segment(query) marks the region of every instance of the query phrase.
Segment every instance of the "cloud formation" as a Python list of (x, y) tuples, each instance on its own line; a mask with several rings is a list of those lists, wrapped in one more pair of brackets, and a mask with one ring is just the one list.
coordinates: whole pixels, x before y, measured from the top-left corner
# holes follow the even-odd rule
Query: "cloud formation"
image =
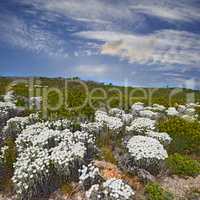
[(24, 20), (12, 15), (6, 16), (5, 14), (4, 16), (0, 16), (0, 27), (1, 41), (4, 42), (9, 43), (11, 46), (23, 49), (27, 49), (35, 53), (45, 53), (49, 55), (60, 56), (58, 55), (67, 56), (67, 54), (64, 49), (64, 40), (63, 40), (48, 30), (42, 29), (36, 24), (28, 25)]
[(105, 65), (81, 65), (76, 68), (76, 72), (77, 72), (82, 75), (89, 76), (102, 76), (109, 72), (109, 67)]
[[(193, 7), (186, 2), (182, 1), (173, 2), (173, 3), (169, 1), (156, 1), (152, 2), (146, 1), (147, 2), (143, 3), (145, 1), (138, 3), (133, 4), (135, 5), (130, 6), (131, 10), (136, 13), (142, 13), (148, 15), (154, 16), (165, 19), (171, 21), (181, 21), (190, 22), (194, 20), (199, 20), (200, 18), (200, 16), (198, 8)], [(186, 5), (187, 3), (187, 7)]]
[[(63, 71), (68, 70), (66, 73), (80, 75), (95, 80), (113, 80), (119, 83), (126, 79), (133, 80), (137, 85), (144, 84), (158, 84), (168, 82), (174, 84), (194, 76), (198, 77), (200, 72), (199, 62), (200, 64), (200, 19), (199, 4), (198, 0), (122, 0), (19, 0), (8, 0), (1, 3), (0, 12), (0, 65), (5, 66), (3, 71), (6, 71), (8, 66), (13, 66), (11, 72), (16, 65), (32, 66), (34, 72), (34, 67), (35, 59), (38, 59), (37, 65), (45, 66), (44, 72), (47, 72), (53, 76), (57, 74), (63, 75)], [(5, 57), (10, 58), (10, 48), (16, 51), (12, 51), (14, 59), (5, 59)], [(17, 69), (17, 74), (23, 72), (25, 67), (21, 67), (21, 71)], [(38, 54), (42, 56), (32, 56)], [(40, 58), (45, 59), (40, 62)], [(20, 49), (24, 50), (18, 53)]]
[(200, 35), (194, 34), (185, 31), (163, 30), (161, 31), (157, 31), (154, 33), (146, 35), (141, 35), (131, 34), (112, 32), (94, 32), (92, 31), (76, 33), (75, 35), (81, 37), (93, 40), (96, 40), (104, 42), (101, 48), (101, 53), (103, 54), (120, 57), (122, 59), (127, 59), (131, 63), (150, 64), (154, 64), (156, 63), (166, 65), (173, 64), (195, 65), (199, 64), (200, 60), (199, 54), (200, 52)]

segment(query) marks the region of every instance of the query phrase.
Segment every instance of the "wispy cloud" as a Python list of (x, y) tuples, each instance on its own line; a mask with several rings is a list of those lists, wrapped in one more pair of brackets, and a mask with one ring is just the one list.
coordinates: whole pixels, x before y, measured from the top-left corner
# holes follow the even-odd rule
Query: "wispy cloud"
[(142, 2), (139, 3), (135, 3), (135, 5), (130, 6), (133, 12), (138, 13), (143, 13), (143, 14), (155, 16), (161, 18), (172, 21), (188, 21), (199, 20), (200, 18), (199, 9), (191, 6), (188, 3), (188, 2), (181, 1), (173, 2), (171, 1), (170, 3), (165, 1), (156, 1), (152, 2), (146, 1), (146, 3)]
[(87, 76), (102, 76), (108, 73), (109, 71), (109, 67), (105, 65), (81, 65), (76, 68), (76, 72), (78, 72), (80, 74)]
[(107, 1), (97, 0), (58, 0), (60, 1), (54, 0), (44, 0), (46, 1), (38, 0), (22, 0), (20, 4), (25, 4), (32, 5), (35, 9), (59, 14), (69, 17), (78, 21), (87, 22), (99, 23), (100, 25), (104, 24), (107, 25), (114, 20), (118, 19), (123, 19), (127, 20), (132, 18), (132, 13), (128, 6), (127, 5), (122, 3), (115, 3)]
[(198, 65), (200, 61), (200, 56), (199, 58), (200, 50), (200, 36), (198, 35), (183, 31), (165, 30), (161, 30), (163, 31), (158, 31), (152, 34), (144, 35), (129, 34), (113, 32), (92, 32), (92, 31), (76, 33), (75, 36), (77, 36), (85, 38), (104, 42), (101, 48), (101, 53), (113, 56), (117, 56), (123, 59), (127, 59), (131, 63), (149, 64), (153, 64), (157, 63), (166, 65), (167, 64), (175, 64), (194, 65)]
[(54, 34), (48, 30), (42, 29), (36, 24), (32, 24), (28, 25), (24, 20), (12, 15), (1, 15), (0, 18), (0, 32), (1, 36), (0, 41), (3, 42), (9, 43), (11, 46), (15, 47), (29, 50), (34, 52), (35, 53), (41, 53), (41, 52), (45, 53), (49, 55), (60, 56), (67, 56), (67, 54), (64, 48), (63, 47), (65, 42)]

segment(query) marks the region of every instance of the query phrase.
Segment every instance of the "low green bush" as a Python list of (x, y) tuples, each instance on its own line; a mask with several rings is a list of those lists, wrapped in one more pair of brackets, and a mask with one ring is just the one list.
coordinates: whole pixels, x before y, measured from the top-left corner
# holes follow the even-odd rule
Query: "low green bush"
[(176, 152), (184, 154), (196, 154), (198, 157), (200, 154), (200, 124), (198, 121), (192, 122), (187, 121), (183, 119), (176, 117), (170, 117), (172, 118), (160, 120), (158, 124), (158, 128), (160, 132), (166, 132), (171, 136), (173, 140), (169, 148), (170, 153), (176, 153)]
[(195, 176), (199, 174), (200, 174), (200, 162), (196, 160), (193, 160), (187, 156), (185, 156), (181, 155), (177, 153), (173, 155), (170, 155), (166, 161), (166, 164), (167, 166), (173, 174), (188, 176)]
[(10, 138), (7, 138), (4, 143), (4, 145), (8, 147), (8, 149), (6, 149), (4, 154), (3, 163), (1, 167), (0, 165), (0, 191), (3, 191), (5, 193), (10, 193), (12, 191), (13, 187), (12, 181), (11, 178), (13, 175), (13, 170), (14, 172), (13, 165), (13, 164), (16, 160), (16, 147), (14, 139)]
[(157, 183), (150, 183), (145, 186), (145, 191), (146, 199), (149, 200), (173, 200), (174, 198), (172, 194), (166, 191)]

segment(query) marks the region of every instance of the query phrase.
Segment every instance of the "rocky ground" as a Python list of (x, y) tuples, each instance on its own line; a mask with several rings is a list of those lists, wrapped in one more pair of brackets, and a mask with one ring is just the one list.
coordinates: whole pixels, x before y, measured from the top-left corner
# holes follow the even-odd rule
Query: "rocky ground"
[[(195, 200), (200, 200), (200, 175), (195, 178), (191, 177), (181, 178), (177, 176), (169, 177), (164, 177), (160, 182), (163, 188), (164, 188), (170, 192), (173, 193), (176, 199), (183, 199), (187, 197), (188, 199), (188, 197)], [(193, 196), (194, 194), (194, 198)]]

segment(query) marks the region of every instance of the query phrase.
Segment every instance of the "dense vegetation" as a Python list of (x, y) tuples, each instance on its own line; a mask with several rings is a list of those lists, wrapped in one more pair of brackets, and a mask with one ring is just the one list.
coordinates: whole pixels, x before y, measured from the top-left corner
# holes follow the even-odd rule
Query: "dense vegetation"
[(199, 174), (200, 174), (200, 162), (196, 160), (193, 160), (187, 156), (185, 156), (181, 155), (177, 153), (173, 155), (170, 155), (168, 159), (167, 160), (167, 166), (173, 175), (174, 174), (186, 176), (195, 176)]
[(173, 200), (174, 198), (172, 194), (168, 192), (161, 188), (161, 186), (157, 183), (150, 183), (146, 185), (145, 190), (146, 195), (148, 200)]
[(173, 140), (170, 146), (170, 150), (172, 153), (175, 152), (187, 154), (193, 154), (200, 155), (200, 123), (196, 122), (197, 121), (192, 122), (176, 117), (172, 117), (168, 119), (161, 120), (158, 125), (160, 131), (169, 133)]
[[(175, 175), (180, 176), (190, 176), (197, 177), (200, 173), (200, 107), (199, 103), (191, 104), (186, 102), (187, 96), (194, 93), (196, 103), (200, 98), (200, 92), (184, 89), (167, 88), (163, 89), (122, 87), (87, 81), (82, 82), (88, 87), (88, 93), (79, 82), (79, 78), (75, 77), (71, 79), (61, 79), (39, 78), (34, 80), (34, 87), (28, 87), (29, 82), (12, 85), (13, 95), (16, 99), (12, 102), (18, 106), (14, 108), (5, 99), (5, 94), (13, 78), (0, 78), (1, 111), (0, 115), (2, 122), (0, 140), (0, 176), (0, 191), (8, 192), (18, 191), (20, 199), (32, 199), (34, 195), (39, 196), (48, 189), (48, 184), (57, 184), (56, 188), (64, 194), (72, 193), (74, 182), (80, 184), (82, 191), (86, 192), (90, 189), (91, 200), (99, 196), (105, 200), (105, 191), (109, 191), (108, 200), (112, 199), (112, 193), (119, 196), (122, 188), (123, 194), (120, 200), (124, 200), (123, 196), (127, 191), (129, 195), (128, 200), (137, 193), (135, 182), (132, 188), (129, 186), (130, 182), (124, 181), (124, 177), (128, 176), (131, 181), (138, 179), (140, 184), (146, 186), (142, 188), (143, 197), (148, 200), (170, 200), (174, 199), (173, 195), (166, 191), (159, 183), (159, 176), (163, 175), (163, 170), (167, 169), (167, 176)], [(94, 160), (103, 161), (109, 164), (109, 169), (103, 171), (104, 175), (109, 174), (108, 181), (93, 164)], [(51, 91), (51, 87), (59, 89), (66, 98), (65, 103), (55, 110), (51, 109), (50, 105), (54, 107), (59, 103), (59, 96), (55, 89)], [(31, 97), (42, 97), (42, 104), (39, 110), (37, 106), (29, 107), (29, 101)], [(73, 109), (82, 105), (89, 94), (90, 98), (85, 105), (78, 109)], [(116, 172), (110, 169), (112, 165), (121, 170)], [(92, 188), (98, 181), (99, 189)], [(19, 106), (24, 106), (25, 110), (20, 110)], [(78, 150), (72, 146), (78, 144)], [(9, 108), (3, 107), (7, 103)], [(118, 176), (112, 179), (113, 174)], [(15, 108), (20, 113), (14, 112)], [(41, 114), (46, 112), (46, 116)], [(148, 94), (145, 98), (144, 93)], [(10, 116), (9, 112), (14, 113)]]
[[(110, 84), (98, 83), (91, 81), (85, 81), (83, 82), (88, 88), (89, 93), (94, 89), (96, 90), (91, 93), (91, 98), (90, 105), (88, 101), (85, 106), (80, 109), (72, 109), (83, 104), (83, 103), (87, 97), (86, 91), (82, 84), (79, 83), (79, 78), (75, 77), (70, 79), (58, 78), (47, 78), (41, 77), (33, 78), (31, 83), (29, 78), (21, 79), (25, 82), (20, 83), (21, 78), (5, 78), (1, 77), (0, 80), (1, 85), (0, 90), (0, 95), (4, 95), (8, 87), (8, 86), (12, 85), (12, 87), (18, 96), (19, 96), (17, 104), (21, 106), (26, 104), (24, 97), (45, 95), (45, 92), (48, 92), (48, 96), (46, 96), (46, 104), (51, 105), (55, 105), (59, 102), (59, 98), (58, 94), (54, 91), (50, 91), (47, 89), (57, 88), (63, 92), (63, 94), (66, 98), (65, 100), (66, 104), (61, 106), (58, 110), (54, 111), (48, 109), (49, 116), (54, 117), (66, 117), (71, 118), (79, 116), (89, 118), (91, 119), (94, 115), (95, 111), (93, 107), (97, 107), (103, 105), (111, 107), (116, 107), (128, 110), (133, 103), (138, 101), (143, 102), (147, 105), (156, 103), (161, 105), (168, 106), (175, 106), (178, 104), (185, 104), (188, 96), (192, 94), (195, 98), (195, 102), (200, 101), (200, 92), (188, 89), (168, 88), (140, 88), (117, 86), (113, 86)], [(14, 86), (13, 81), (18, 79), (19, 83)], [(35, 86), (30, 90), (27, 87), (33, 85)], [(103, 96), (105, 95), (102, 91), (102, 88), (106, 92), (106, 97)]]

